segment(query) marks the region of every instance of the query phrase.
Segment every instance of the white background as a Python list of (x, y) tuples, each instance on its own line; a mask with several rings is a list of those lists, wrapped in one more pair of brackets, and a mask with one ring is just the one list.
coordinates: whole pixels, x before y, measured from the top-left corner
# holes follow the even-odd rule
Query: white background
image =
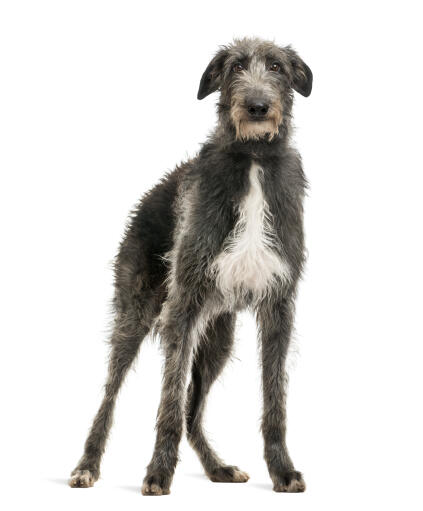
[[(1, 363), (1, 500), (7, 501), (5, 509), (172, 509), (253, 508), (270, 509), (421, 509), (422, 460), (422, 217), (422, 37), (418, 2), (342, 2), (226, 1), (203, 2), (13, 1), (0, 3), (0, 81)], [(102, 478), (92, 490), (73, 490), (66, 486), (67, 477), (81, 455), (86, 433), (100, 400), (106, 371), (108, 310), (112, 292), (112, 264), (130, 207), (169, 169), (198, 150), (214, 123), (216, 94), (200, 102), (195, 99), (200, 76), (219, 45), (243, 35), (256, 35), (294, 46), (314, 72), (314, 88), (310, 98), (295, 98), (296, 144), (301, 151), (311, 187), (306, 204), (306, 229), (309, 258), (298, 301), (296, 341), (291, 360), (288, 412), (288, 444), (297, 468), (304, 472), (308, 490), (302, 495), (273, 494), (262, 456), (260, 425), (260, 384), (255, 327), (249, 315), (240, 316), (235, 357), (213, 389), (208, 405), (207, 428), (220, 455), (252, 476), (246, 485), (211, 484), (203, 475), (200, 464), (184, 439), (171, 495), (157, 499), (142, 497), (139, 489), (152, 452), (155, 416), (159, 398), (161, 359), (157, 345), (146, 341), (119, 397), (115, 423), (103, 463)]]

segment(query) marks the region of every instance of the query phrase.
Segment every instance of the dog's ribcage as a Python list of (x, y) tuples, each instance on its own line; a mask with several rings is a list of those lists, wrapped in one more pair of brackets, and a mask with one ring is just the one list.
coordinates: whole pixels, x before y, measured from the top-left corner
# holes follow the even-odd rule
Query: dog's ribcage
[(253, 161), (249, 173), (249, 190), (239, 206), (239, 218), (233, 230), (225, 242), (223, 249), (211, 265), (211, 272), (215, 276), (217, 284), (224, 296), (236, 295), (251, 290), (257, 299), (262, 298), (270, 287), (279, 280), (285, 283), (289, 281), (290, 275), (289, 266), (274, 248), (278, 242), (272, 223), (272, 218), (262, 188), (261, 181), (262, 169)]

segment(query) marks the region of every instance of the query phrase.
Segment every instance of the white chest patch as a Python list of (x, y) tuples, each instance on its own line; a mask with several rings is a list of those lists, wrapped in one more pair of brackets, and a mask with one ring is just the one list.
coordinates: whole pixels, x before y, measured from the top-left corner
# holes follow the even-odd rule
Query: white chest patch
[(290, 281), (290, 272), (287, 264), (274, 249), (275, 245), (275, 234), (272, 225), (272, 218), (264, 196), (260, 180), (261, 169), (254, 161), (251, 166), (249, 175), (250, 185), (249, 191), (239, 207), (239, 218), (233, 230), (225, 243), (224, 249), (214, 261), (211, 268), (220, 289), (224, 295), (232, 295), (252, 290), (256, 298), (262, 298), (269, 287), (276, 282), (277, 277), (284, 282)]

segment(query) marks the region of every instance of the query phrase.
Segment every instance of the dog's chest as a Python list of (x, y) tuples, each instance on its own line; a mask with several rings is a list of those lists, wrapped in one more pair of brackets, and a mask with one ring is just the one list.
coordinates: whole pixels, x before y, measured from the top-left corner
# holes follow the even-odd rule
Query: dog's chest
[(222, 250), (212, 265), (212, 270), (215, 275), (217, 284), (224, 295), (240, 291), (251, 291), (258, 297), (264, 295), (270, 286), (278, 281), (286, 282), (289, 278), (289, 268), (287, 264), (275, 249), (280, 241), (276, 235), (271, 214), (263, 192), (261, 181), (262, 169), (254, 162), (249, 171), (249, 190), (239, 206), (239, 215), (236, 225), (226, 240)]

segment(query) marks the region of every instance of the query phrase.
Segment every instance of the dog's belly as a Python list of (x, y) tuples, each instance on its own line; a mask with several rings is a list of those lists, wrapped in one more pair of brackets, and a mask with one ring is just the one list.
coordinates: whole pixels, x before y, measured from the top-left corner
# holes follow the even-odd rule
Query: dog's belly
[(212, 271), (215, 276), (217, 285), (224, 296), (250, 292), (257, 298), (262, 298), (273, 285), (280, 285), (289, 281), (290, 273), (288, 264), (280, 256), (275, 249), (276, 244), (280, 243), (277, 239), (272, 224), (272, 219), (263, 192), (260, 181), (261, 168), (254, 162), (250, 170), (250, 188), (239, 209), (239, 218), (233, 230), (226, 241), (223, 249), (212, 265)]

